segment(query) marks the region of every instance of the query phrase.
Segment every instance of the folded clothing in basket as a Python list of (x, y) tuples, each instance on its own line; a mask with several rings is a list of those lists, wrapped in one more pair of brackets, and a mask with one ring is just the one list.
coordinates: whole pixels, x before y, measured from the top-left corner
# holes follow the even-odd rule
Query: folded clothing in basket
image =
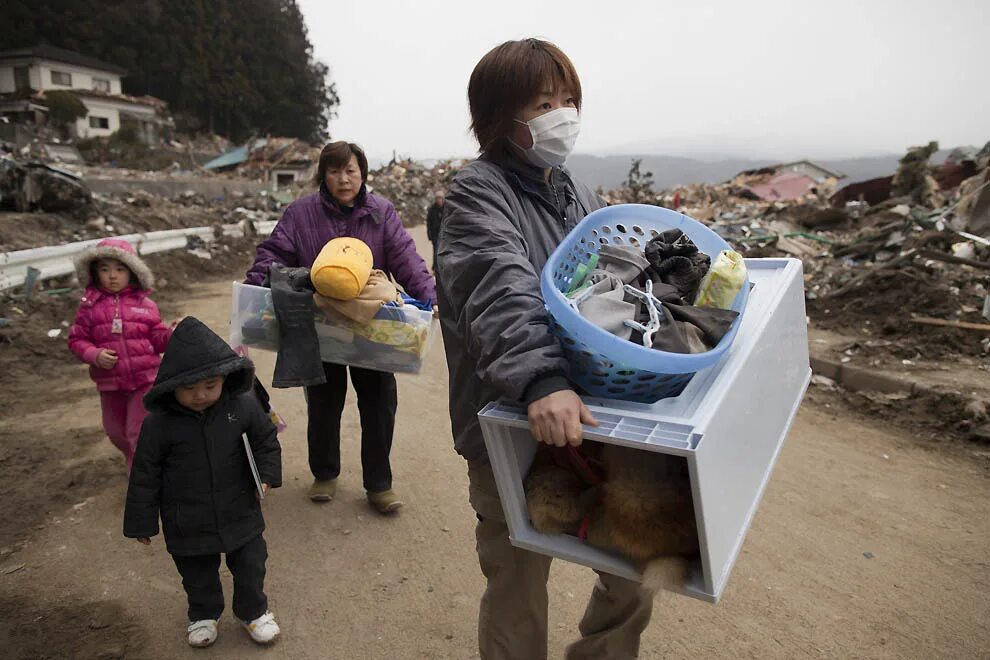
[(674, 286), (684, 301), (693, 301), (701, 281), (709, 269), (711, 261), (708, 255), (700, 252), (692, 240), (679, 229), (672, 229), (663, 232), (649, 242), (644, 250), (646, 260), (650, 263), (647, 271), (655, 283), (660, 282)]
[(645, 251), (635, 247), (604, 245), (600, 248), (596, 267), (588, 271), (583, 281), (572, 284), (569, 295), (571, 303), (584, 318), (614, 335), (654, 349), (677, 353), (700, 353), (713, 349), (729, 330), (738, 312), (710, 307), (694, 307), (690, 304), (709, 268), (710, 258), (700, 252), (688, 236), (679, 230), (673, 229), (662, 233), (647, 244)]

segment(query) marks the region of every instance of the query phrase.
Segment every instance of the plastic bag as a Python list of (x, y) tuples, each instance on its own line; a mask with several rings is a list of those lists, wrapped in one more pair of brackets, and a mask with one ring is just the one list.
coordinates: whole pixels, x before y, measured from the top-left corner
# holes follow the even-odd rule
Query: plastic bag
[(719, 254), (702, 280), (699, 289), (694, 305), (699, 306), (729, 309), (738, 294), (747, 281), (747, 270), (742, 255), (732, 250), (723, 250)]

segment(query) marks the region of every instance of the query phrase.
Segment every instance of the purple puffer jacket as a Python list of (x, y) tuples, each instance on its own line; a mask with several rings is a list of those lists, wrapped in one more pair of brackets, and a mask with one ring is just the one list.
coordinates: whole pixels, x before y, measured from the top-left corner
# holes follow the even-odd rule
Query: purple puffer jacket
[(409, 295), (422, 302), (436, 302), (435, 284), (425, 262), (416, 250), (413, 239), (405, 229), (392, 203), (384, 197), (368, 192), (362, 187), (351, 216), (345, 216), (327, 192), (323, 191), (304, 196), (289, 205), (270, 236), (257, 247), (255, 262), (246, 274), (245, 284), (262, 285), (273, 262), (292, 267), (309, 267), (327, 242), (335, 238), (346, 237), (356, 238), (366, 243), (373, 253), (374, 267), (393, 276)]
[[(132, 286), (115, 295), (91, 286), (86, 289), (69, 335), (69, 349), (82, 361), (90, 365), (90, 375), (100, 391), (133, 391), (155, 382), (160, 362), (159, 354), (163, 353), (171, 335), (171, 330), (163, 324), (157, 306), (148, 297), (149, 291)], [(103, 349), (110, 349), (116, 352), (119, 361), (110, 369), (101, 369), (95, 365), (96, 358)], [(121, 318), (122, 333), (112, 333), (114, 317)]]

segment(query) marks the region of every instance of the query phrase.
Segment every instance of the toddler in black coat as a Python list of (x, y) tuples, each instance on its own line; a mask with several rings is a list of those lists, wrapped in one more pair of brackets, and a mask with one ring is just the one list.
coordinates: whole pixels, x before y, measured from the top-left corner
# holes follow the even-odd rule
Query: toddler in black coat
[[(253, 392), (254, 366), (249, 359), (238, 356), (226, 343), (199, 320), (189, 316), (176, 327), (167, 347), (154, 385), (143, 400), (149, 414), (142, 425), (128, 487), (124, 519), (124, 535), (147, 545), (157, 533), (160, 516), (166, 545), (180, 573), (188, 599), (188, 641), (191, 646), (210, 646), (217, 638), (217, 621), (225, 605), (219, 576), (220, 554), (224, 554), (234, 582), (233, 610), (255, 642), (266, 644), (275, 640), (280, 631), (269, 609), (263, 588), (267, 548), (262, 533), (265, 527), (260, 504), (261, 494), (281, 485), (281, 455), (275, 427)], [(243, 437), (246, 433), (261, 485), (256, 485)]]

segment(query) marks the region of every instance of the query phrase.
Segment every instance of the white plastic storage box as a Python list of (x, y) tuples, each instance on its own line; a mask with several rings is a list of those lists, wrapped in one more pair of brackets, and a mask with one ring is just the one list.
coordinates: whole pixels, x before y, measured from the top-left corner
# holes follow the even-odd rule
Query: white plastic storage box
[[(407, 305), (402, 307), (383, 307), (369, 325), (365, 326), (352, 321), (337, 323), (327, 320), (319, 309), (315, 309), (314, 322), (319, 340), (322, 361), (381, 371), (416, 373), (420, 371), (434, 333), (432, 313)], [(232, 293), (230, 342), (232, 346), (242, 345), (259, 350), (277, 351), (279, 347), (278, 326), (269, 289), (261, 287), (234, 282)]]
[[(690, 575), (685, 595), (716, 603), (721, 596), (789, 428), (811, 378), (809, 362), (801, 261), (794, 259), (750, 259), (746, 261), (752, 288), (734, 343), (718, 363), (698, 372), (680, 395), (649, 404), (583, 397), (601, 425), (597, 428), (585, 426), (583, 438), (684, 457), (688, 465), (701, 554)], [(478, 414), (514, 546), (573, 561), (599, 570), (637, 580), (641, 577), (631, 561), (591, 546), (571, 535), (545, 535), (534, 530), (528, 518), (523, 484), (537, 449), (537, 442), (531, 437), (525, 410), (511, 404), (492, 402)]]

